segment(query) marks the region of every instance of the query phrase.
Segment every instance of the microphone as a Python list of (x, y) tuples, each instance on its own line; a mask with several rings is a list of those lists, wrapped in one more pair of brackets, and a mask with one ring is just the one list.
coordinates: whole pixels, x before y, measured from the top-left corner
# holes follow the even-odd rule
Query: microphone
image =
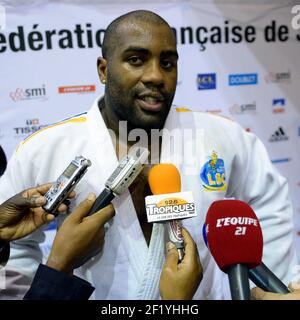
[(263, 237), (259, 222), (252, 208), (242, 201), (236, 200), (220, 200), (212, 203), (207, 213), (206, 220), (203, 230), (204, 238), (217, 264), (222, 271), (228, 274), (231, 294), (233, 300), (250, 300), (250, 289), (248, 275), (248, 270), (256, 267), (261, 263), (263, 247)]
[(262, 262), (259, 266), (250, 270), (249, 271), (249, 276), (250, 280), (263, 290), (270, 292), (283, 294), (290, 293), (290, 291), (288, 288), (274, 273)]
[(89, 213), (91, 215), (101, 209), (107, 206), (117, 195), (121, 195), (131, 184), (139, 174), (142, 170), (144, 165), (148, 158), (149, 153), (148, 149), (140, 147), (136, 147), (126, 156), (121, 160), (116, 168), (108, 179), (105, 184), (105, 188), (97, 198), (94, 204)]
[[(177, 193), (181, 191), (181, 181), (180, 174), (177, 168), (172, 164), (159, 164), (154, 166), (150, 169), (148, 177), (148, 181), (151, 191), (153, 195), (157, 195)], [(182, 233), (182, 226), (180, 220), (174, 219), (166, 222), (167, 229), (170, 241), (174, 243), (178, 251), (179, 257), (180, 262), (184, 259), (184, 243)]]
[[(259, 266), (256, 267), (249, 270), (249, 277), (252, 282), (257, 286), (266, 291), (270, 292), (283, 294), (290, 293), (289, 289), (262, 261)], [(244, 207), (249, 206), (248, 210), (252, 208), (245, 203), (244, 202)], [(202, 231), (204, 231), (203, 235), (206, 243), (208, 242), (205, 238), (205, 230)], [(238, 215), (242, 216), (243, 212), (241, 211)], [(227, 201), (229, 200), (225, 200), (223, 201)], [(232, 201), (236, 201), (238, 200), (234, 200)]]

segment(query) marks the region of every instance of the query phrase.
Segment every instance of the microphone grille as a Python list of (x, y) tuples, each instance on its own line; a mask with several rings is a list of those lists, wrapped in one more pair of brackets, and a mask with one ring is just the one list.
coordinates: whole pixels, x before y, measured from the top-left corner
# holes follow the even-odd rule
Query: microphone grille
[(175, 193), (181, 191), (181, 181), (180, 174), (176, 166), (172, 164), (159, 164), (152, 167), (149, 172), (148, 179), (149, 184), (152, 194), (156, 195), (161, 194)]

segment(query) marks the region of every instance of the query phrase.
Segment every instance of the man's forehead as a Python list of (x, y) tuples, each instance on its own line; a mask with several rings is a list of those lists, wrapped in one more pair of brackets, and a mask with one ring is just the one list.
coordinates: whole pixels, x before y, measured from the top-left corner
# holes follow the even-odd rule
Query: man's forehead
[(156, 24), (151, 22), (135, 21), (127, 21), (119, 25), (117, 32), (119, 48), (122, 51), (129, 47), (141, 47), (148, 46), (154, 43), (159, 43), (163, 50), (167, 50), (176, 49), (176, 44), (174, 36), (171, 29), (167, 25), (163, 24)]

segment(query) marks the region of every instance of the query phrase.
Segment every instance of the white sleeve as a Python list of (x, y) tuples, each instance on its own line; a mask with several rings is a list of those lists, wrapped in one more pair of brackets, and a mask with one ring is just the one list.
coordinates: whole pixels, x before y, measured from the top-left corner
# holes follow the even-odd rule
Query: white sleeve
[(281, 176), (270, 160), (266, 150), (262, 142), (254, 135), (250, 133), (243, 132), (240, 142), (243, 146), (239, 145), (240, 150), (245, 151), (240, 157), (236, 159), (235, 164), (242, 180), (240, 184), (236, 184), (243, 187), (234, 191), (233, 194), (238, 195), (237, 198), (246, 202), (252, 207), (259, 219), (263, 232), (264, 245), (263, 252), (263, 261), (286, 285), (295, 277), (296, 267), (298, 262), (295, 248), (294, 237), (293, 210), (289, 194), (287, 179)]
[[(30, 235), (22, 239), (11, 242), (10, 258), (6, 266), (6, 289), (1, 291), (1, 299), (6, 298), (21, 298), (26, 292), (31, 281), (25, 280), (25, 278), (32, 280), (39, 264), (42, 260), (42, 252), (39, 246), (39, 243), (43, 242), (45, 237), (43, 230), (38, 230)], [(2, 203), (9, 198), (18, 193), (30, 187), (36, 186), (34, 182), (31, 178), (32, 174), (30, 164), (20, 160), (25, 157), (23, 155), (19, 156), (18, 154), (14, 153), (8, 164), (6, 171), (0, 180), (0, 203)], [(19, 286), (14, 279), (17, 279)], [(11, 280), (9, 275), (13, 275)], [(28, 285), (24, 285), (25, 282)]]

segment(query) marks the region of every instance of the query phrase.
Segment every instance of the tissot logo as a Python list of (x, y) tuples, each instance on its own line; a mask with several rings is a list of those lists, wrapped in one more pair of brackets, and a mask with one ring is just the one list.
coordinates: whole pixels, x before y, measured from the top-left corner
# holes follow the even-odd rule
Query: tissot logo
[(282, 127), (279, 127), (278, 130), (276, 130), (274, 134), (273, 133), (269, 140), (271, 142), (276, 142), (289, 140), (289, 138), (286, 134)]
[(46, 89), (45, 85), (40, 86), (42, 87), (33, 88), (29, 88), (25, 89), (21, 88), (18, 88), (14, 91), (9, 94), (11, 99), (15, 102), (18, 102), (24, 100), (39, 100), (43, 101), (48, 99), (48, 97), (46, 95)]
[(283, 72), (269, 72), (265, 77), (266, 84), (267, 83), (284, 83), (289, 84), (291, 81), (291, 73), (290, 71), (287, 71)]
[(30, 119), (26, 120), (26, 125), (38, 125), (39, 123), (39, 119)]
[(281, 113), (285, 112), (285, 99), (283, 98), (276, 98), (278, 99), (273, 99), (272, 102), (273, 109), (273, 113)]
[(39, 119), (37, 118), (33, 118), (35, 119), (27, 119), (25, 123), (27, 125), (23, 127), (17, 127), (13, 128), (14, 132), (16, 136), (23, 136), (25, 137), (39, 130), (48, 125), (43, 125), (39, 123)]
[(197, 82), (198, 90), (203, 90), (216, 89), (216, 74), (214, 73), (210, 73), (208, 74), (198, 74), (197, 78)]
[(233, 74), (229, 75), (229, 85), (231, 86), (250, 85), (256, 85), (258, 82), (258, 77), (256, 73), (251, 73), (253, 74)]

